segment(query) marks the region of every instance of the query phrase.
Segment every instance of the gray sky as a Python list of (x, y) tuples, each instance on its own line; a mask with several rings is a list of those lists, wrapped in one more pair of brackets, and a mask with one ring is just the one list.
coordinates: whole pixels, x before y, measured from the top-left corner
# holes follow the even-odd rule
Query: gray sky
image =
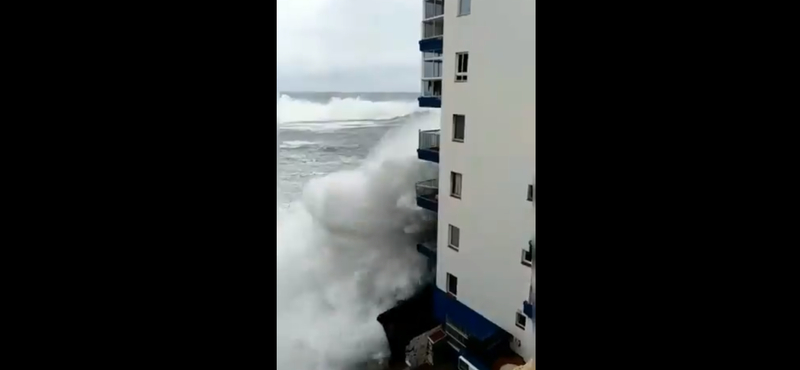
[(388, 92), (401, 91), (414, 92), (419, 90), (420, 66), (420, 56), (418, 45), (422, 15), (422, 0), (277, 0), (277, 20), (278, 90), (283, 91), (311, 91)]

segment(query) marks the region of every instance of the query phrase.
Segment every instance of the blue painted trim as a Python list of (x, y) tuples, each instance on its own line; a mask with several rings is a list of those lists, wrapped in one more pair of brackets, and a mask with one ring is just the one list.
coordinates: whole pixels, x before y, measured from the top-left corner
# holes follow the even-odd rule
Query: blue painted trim
[(433, 200), (418, 196), (416, 199), (416, 202), (419, 207), (426, 209), (433, 212), (438, 212), (438, 202), (434, 201)]
[(435, 38), (433, 39), (425, 39), (419, 41), (419, 48), (420, 52), (437, 52), (441, 53), (443, 49), (443, 38)]
[(441, 100), (440, 98), (432, 97), (419, 97), (418, 99), (419, 107), (424, 108), (441, 108)]
[(417, 151), (419, 159), (436, 163), (439, 163), (439, 151), (437, 150), (418, 149)]
[(461, 328), (466, 331), (468, 336), (482, 342), (504, 331), (502, 329), (478, 313), (441, 290), (437, 288), (433, 292), (434, 311), (434, 315), (439, 322), (443, 323), (448, 319)]

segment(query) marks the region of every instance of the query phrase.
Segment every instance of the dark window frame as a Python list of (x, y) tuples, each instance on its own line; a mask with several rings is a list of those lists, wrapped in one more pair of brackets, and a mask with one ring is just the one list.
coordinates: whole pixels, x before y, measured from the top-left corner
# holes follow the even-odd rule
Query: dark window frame
[[(453, 130), (452, 141), (455, 142), (464, 143), (465, 139), (465, 131), (466, 119), (465, 115), (461, 114), (453, 114), (453, 119), (452, 123)], [(457, 130), (459, 122), (461, 126), (460, 131), (461, 137), (457, 137), (458, 129)], [(460, 122), (459, 120), (460, 117)]]

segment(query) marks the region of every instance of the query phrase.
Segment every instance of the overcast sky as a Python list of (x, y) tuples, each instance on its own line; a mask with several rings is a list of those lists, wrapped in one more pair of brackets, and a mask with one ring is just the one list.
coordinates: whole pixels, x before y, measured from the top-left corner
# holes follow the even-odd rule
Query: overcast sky
[(419, 90), (420, 66), (420, 55), (418, 47), (422, 14), (422, 0), (277, 0), (277, 20), (278, 90), (285, 91), (397, 92), (414, 92)]

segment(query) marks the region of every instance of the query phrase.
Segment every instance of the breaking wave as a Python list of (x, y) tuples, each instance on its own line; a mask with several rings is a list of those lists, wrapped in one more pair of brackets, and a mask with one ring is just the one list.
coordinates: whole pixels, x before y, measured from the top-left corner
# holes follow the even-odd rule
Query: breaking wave
[(278, 99), (278, 121), (282, 130), (330, 130), (352, 128), (362, 126), (374, 126), (395, 124), (411, 118), (417, 118), (430, 112), (429, 110), (419, 108), (417, 101), (391, 101), (375, 102), (358, 98), (332, 98), (327, 103), (314, 102), (293, 98), (287, 95), (281, 95)]
[(286, 141), (281, 143), (279, 147), (281, 149), (295, 149), (303, 147), (314, 146), (319, 145), (320, 144), (316, 142), (297, 140), (293, 140), (295, 141)]
[[(415, 206), (414, 183), (436, 177), (439, 168), (416, 158), (418, 130), (438, 127), (438, 111), (419, 114), (415, 104), (404, 102), (372, 102), (355, 99), (333, 99), (327, 104), (305, 102), (283, 96), (278, 100), (279, 126), (284, 129), (280, 119), (330, 121), (352, 116), (366, 121), (404, 116), (376, 145), (357, 169), (333, 173), (310, 181), (306, 185), (301, 199), (287, 209), (278, 209), (277, 239), (277, 331), (278, 370), (348, 370), (372, 358), (388, 356), (388, 349), (383, 330), (376, 317), (402, 299), (408, 298), (426, 282), (424, 258), (414, 249), (421, 233), (435, 226), (435, 216)], [(308, 144), (284, 142), (284, 146)]]

